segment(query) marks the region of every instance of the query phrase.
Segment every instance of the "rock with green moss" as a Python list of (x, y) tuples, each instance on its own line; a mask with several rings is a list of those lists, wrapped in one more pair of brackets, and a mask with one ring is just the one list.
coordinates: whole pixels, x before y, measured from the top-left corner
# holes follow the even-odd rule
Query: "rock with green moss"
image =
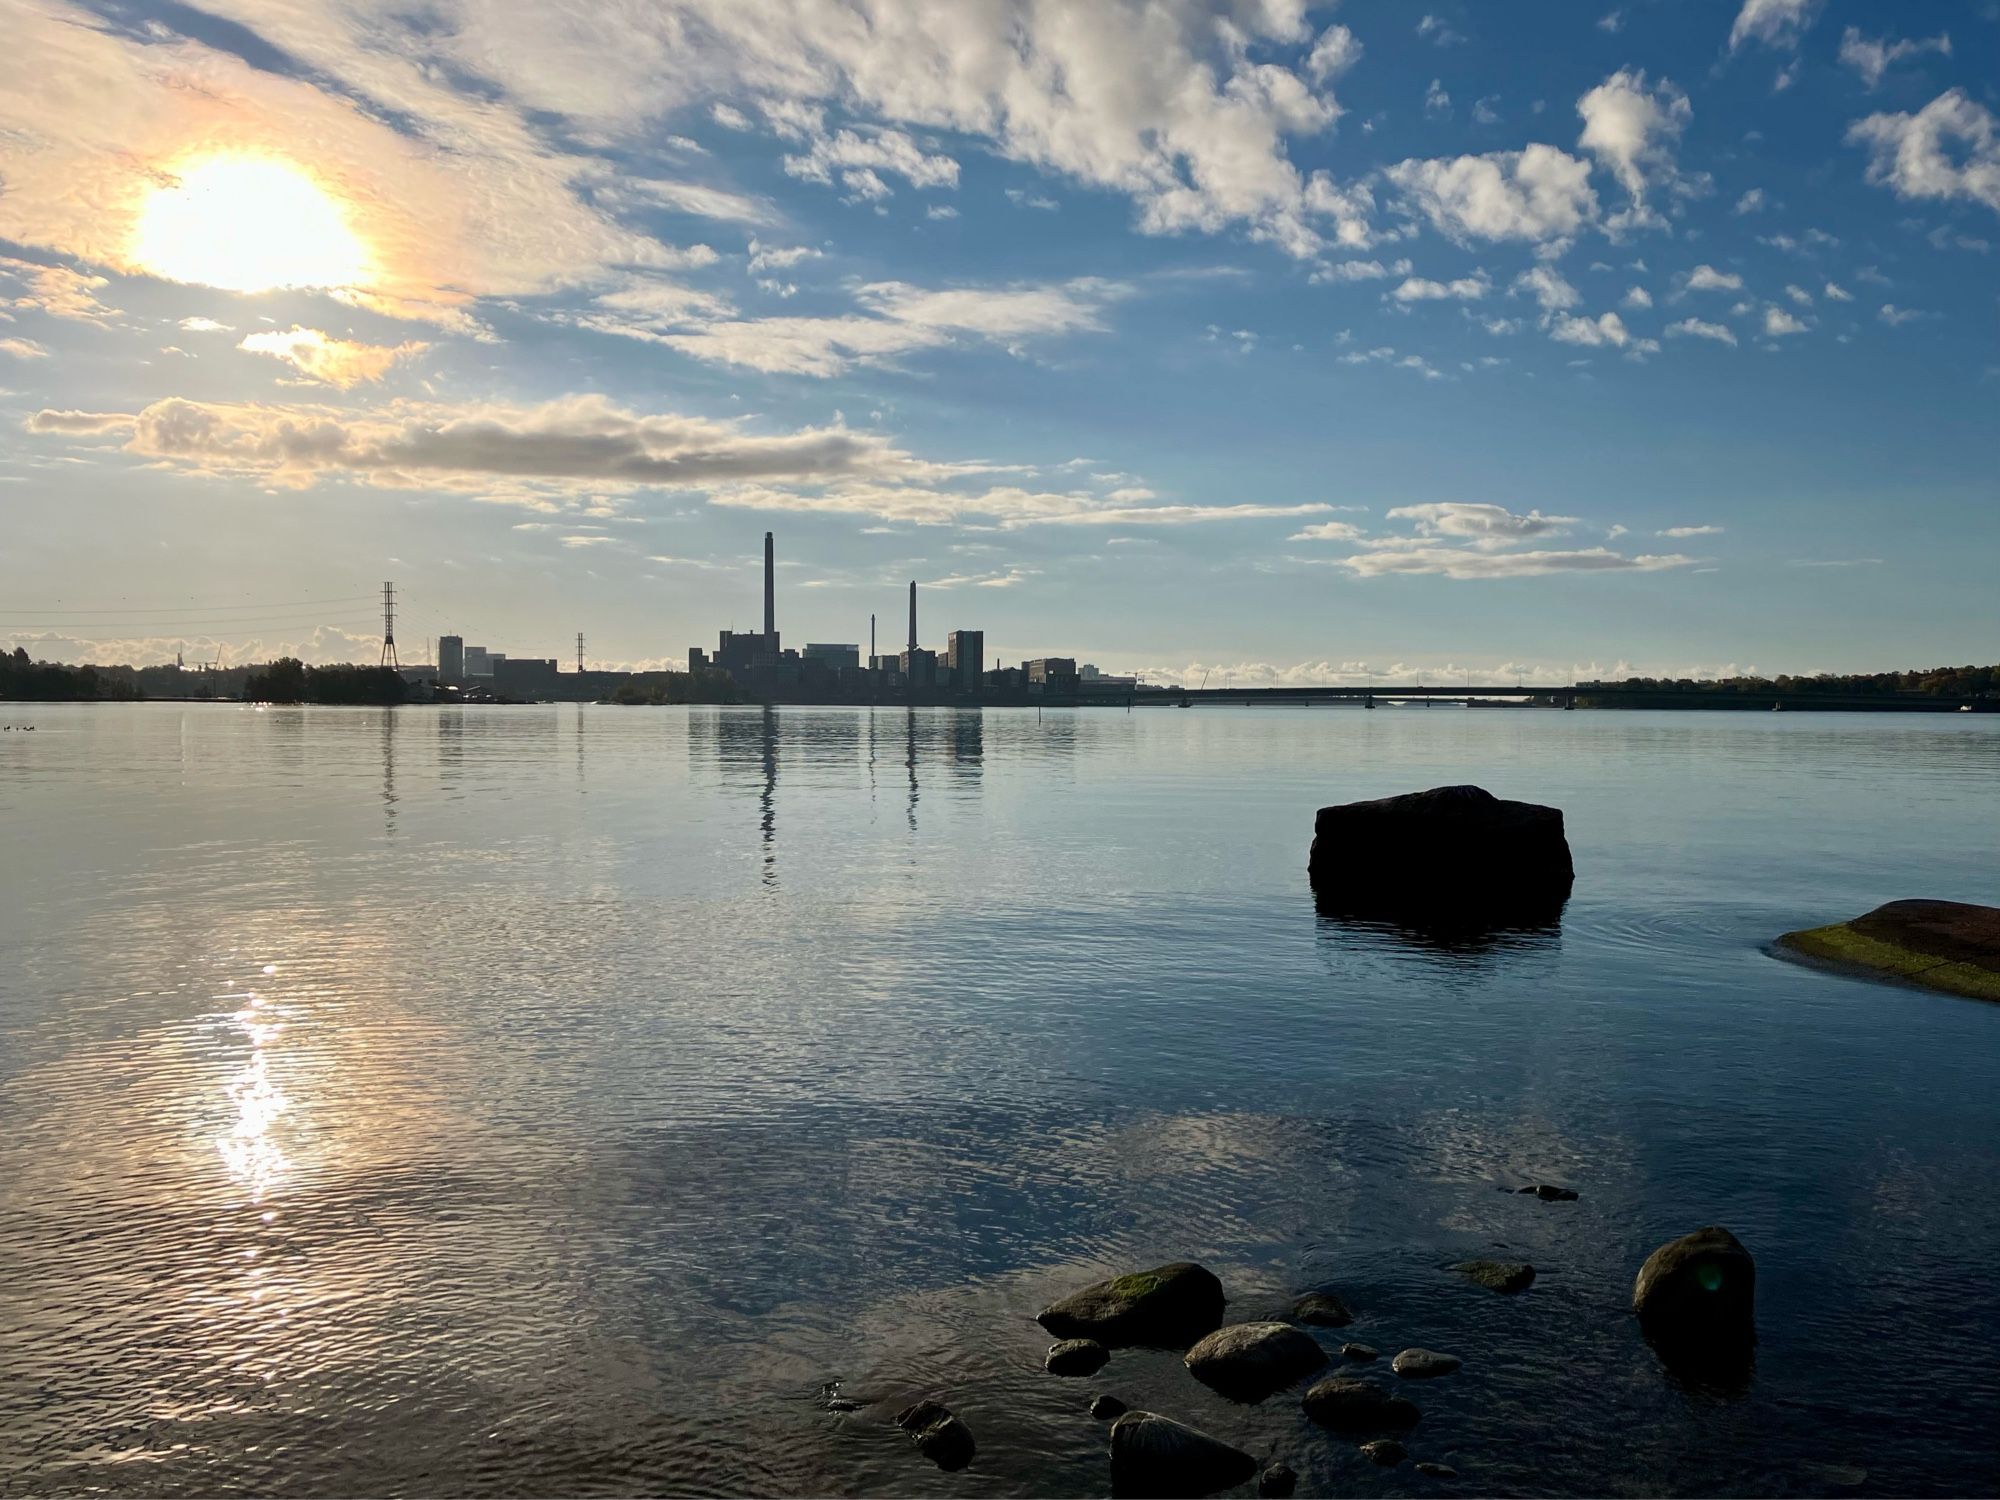
[(1061, 1339), (1094, 1339), (1108, 1346), (1145, 1346), (1183, 1349), (1221, 1325), (1225, 1300), (1220, 1280), (1200, 1265), (1181, 1262), (1099, 1281), (1059, 1300), (1038, 1315), (1037, 1321), (1050, 1333)]
[(1844, 972), (1902, 982), (1974, 998), (2000, 1001), (2000, 908), (1934, 900), (1902, 900), (1888, 903), (1851, 921), (1783, 934), (1776, 942), (1779, 952)]

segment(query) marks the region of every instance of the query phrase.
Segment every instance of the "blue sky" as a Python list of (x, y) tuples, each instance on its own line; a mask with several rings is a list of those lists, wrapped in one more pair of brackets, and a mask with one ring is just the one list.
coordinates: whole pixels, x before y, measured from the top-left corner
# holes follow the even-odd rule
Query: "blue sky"
[(205, 6), (4, 0), (0, 85), (0, 639), (64, 660), (373, 656), (370, 592), (396, 579), (406, 643), (449, 630), (516, 655), (571, 655), (580, 629), (595, 664), (673, 664), (723, 626), (755, 626), (762, 531), (777, 532), (786, 640), (900, 640), (904, 583), (921, 582), (925, 641), (980, 627), (999, 660), (1058, 652), (1156, 676), (1352, 681), (1371, 674), (1797, 671), (1994, 660), (2000, 411), (2000, 4), (1767, 0), (1516, 4), (1143, 0), (669, 0), (622, 17), (596, 5), (224, 0)]

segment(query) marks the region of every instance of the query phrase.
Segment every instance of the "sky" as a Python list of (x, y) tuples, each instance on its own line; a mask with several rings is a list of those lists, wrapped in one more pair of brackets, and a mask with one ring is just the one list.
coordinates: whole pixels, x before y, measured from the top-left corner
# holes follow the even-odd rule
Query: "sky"
[(1427, 673), (1519, 678), (1873, 669), (2000, 660), (2000, 4), (1993, 0), (1410, 0), (659, 0), (645, 6), (476, 0), (0, 0), (0, 642), (55, 661), (375, 660), (382, 581), (395, 581), (404, 661), (446, 632), (506, 653), (610, 666), (675, 666), (722, 628), (758, 628), (762, 533), (775, 531), (784, 640), (902, 644), (907, 581), (919, 582), (924, 644), (983, 628), (993, 661), (1059, 654), (1159, 680), (1346, 682)]

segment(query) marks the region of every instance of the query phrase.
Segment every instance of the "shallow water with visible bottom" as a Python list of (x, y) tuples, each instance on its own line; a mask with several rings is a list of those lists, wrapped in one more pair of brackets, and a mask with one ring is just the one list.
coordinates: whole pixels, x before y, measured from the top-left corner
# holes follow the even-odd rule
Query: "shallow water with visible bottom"
[[(1100, 1494), (1109, 1488), (1105, 1430), (1085, 1409), (1104, 1390), (1296, 1467), (1304, 1494), (1969, 1494), (2000, 1485), (2000, 1006), (1832, 976), (1770, 957), (1770, 937), (1909, 895), (2000, 902), (2000, 718), (1430, 710), (1005, 711), (548, 707), (366, 710), (0, 704), (0, 790), (0, 1494)], [(1358, 1317), (1321, 1340), (1401, 1347), (1453, 1352), (1465, 1368), (1408, 1390), (1424, 1411), (1408, 1447), (1459, 1479), (1382, 1469), (1304, 1419), (1294, 1392), (1239, 1407), (1197, 1385), (1170, 1353), (1125, 1351), (1084, 1381), (1045, 1375), (1039, 1307), (1099, 1275), (1186, 1257), (1222, 1276), (1233, 1321), (1280, 1314), (1301, 1291), (1335, 1289)], [(1579, 879), (1558, 929), (1451, 947), (1316, 914), (1303, 871), (1317, 805), (1464, 781), (1565, 808)], [(1760, 1342), (1746, 1389), (1689, 1387), (1661, 1368), (1626, 1311), (1633, 1272), (1655, 1244), (1708, 1222), (1729, 1226), (1757, 1256)], [(926, 1394), (947, 1399), (979, 1441), (969, 1470), (933, 1470), (890, 1418)], [(1529, 1291), (1495, 1296), (1446, 1269), (1473, 1255), (1532, 1261)], [(1548, 1204), (1506, 1190), (1541, 1180), (1576, 1188), (1578, 1202)]]

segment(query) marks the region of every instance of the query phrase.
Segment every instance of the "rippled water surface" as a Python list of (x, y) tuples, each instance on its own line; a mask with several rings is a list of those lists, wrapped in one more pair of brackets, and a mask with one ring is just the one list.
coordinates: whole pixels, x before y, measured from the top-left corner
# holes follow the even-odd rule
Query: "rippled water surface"
[[(1295, 1465), (1308, 1493), (1989, 1493), (2000, 1480), (2000, 1006), (1829, 977), (1767, 956), (1771, 936), (1908, 895), (2000, 902), (2000, 719), (1811, 715), (1388, 711), (1009, 712), (545, 708), (251, 711), (232, 706), (0, 704), (0, 782), (0, 1493), (1103, 1493), (1106, 1431), (1084, 1409), (1102, 1389)], [(1086, 1382), (1044, 1375), (1038, 1308), (1097, 1275), (1182, 1257), (1218, 1271), (1237, 1320), (1280, 1312), (1300, 1290), (1335, 1287), (1360, 1319), (1327, 1339), (1453, 1351), (1466, 1368), (1422, 1387), (1414, 1453), (1460, 1469), (1456, 1483), (1375, 1468), (1281, 1397), (1239, 1408), (1195, 1385), (1171, 1354), (1127, 1352)], [(1317, 917), (1303, 875), (1315, 806), (1461, 780), (1565, 808), (1580, 878), (1559, 931), (1453, 948)], [(1729, 1225), (1758, 1257), (1761, 1341), (1753, 1383), (1737, 1397), (1684, 1388), (1662, 1371), (1624, 1312), (1633, 1270), (1655, 1243), (1710, 1221)], [(980, 1443), (969, 1471), (939, 1474), (887, 1419), (932, 1392), (960, 1411)], [(1476, 1253), (1532, 1260), (1541, 1278), (1519, 1298), (1491, 1295), (1443, 1268)], [(1500, 1190), (1543, 1179), (1577, 1187), (1580, 1202), (1548, 1205)]]

